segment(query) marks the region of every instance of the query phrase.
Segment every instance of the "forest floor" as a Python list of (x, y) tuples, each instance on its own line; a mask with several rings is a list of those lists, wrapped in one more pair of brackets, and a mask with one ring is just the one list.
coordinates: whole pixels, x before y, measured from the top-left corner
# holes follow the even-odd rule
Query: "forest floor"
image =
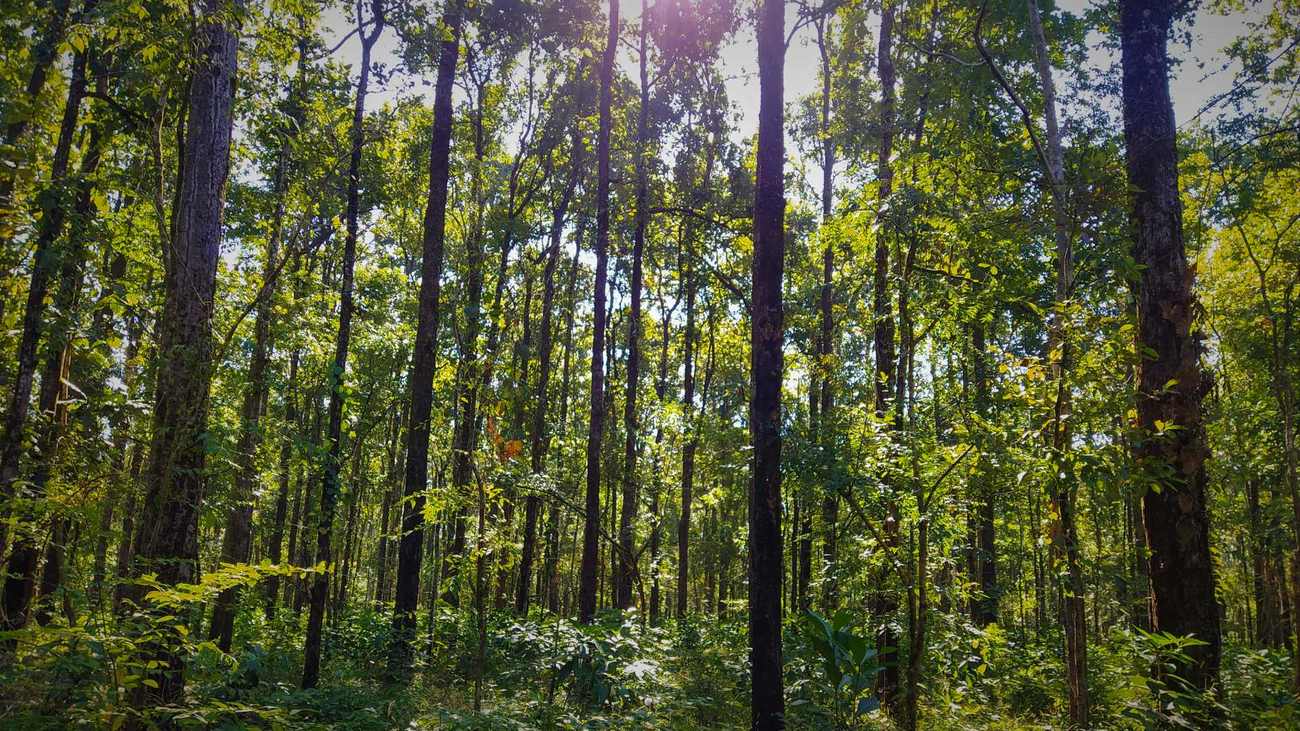
[[(258, 611), (240, 612), (234, 654), (225, 654), (206, 641), (190, 647), (186, 703), (168, 712), (185, 728), (375, 729), (742, 729), (749, 723), (746, 628), (742, 617), (704, 618), (649, 627), (634, 616), (603, 615), (595, 626), (586, 628), (535, 613), (523, 621), (500, 612), (487, 617), (482, 656), (474, 613), (443, 611), (431, 642), (423, 626), (417, 671), (409, 685), (385, 683), (389, 616), (364, 608), (335, 616), (325, 637), (326, 655), (320, 688), (299, 690), (302, 634), (292, 617), (264, 624)], [(1116, 627), (1091, 647), (1089, 673), (1093, 728), (1300, 728), (1300, 707), (1289, 691), (1289, 656), (1283, 652), (1254, 650), (1228, 644), (1218, 699), (1177, 692), (1150, 681), (1147, 669), (1176, 652), (1157, 637)], [(1064, 729), (1064, 673), (1054, 633), (1016, 637), (994, 626), (982, 631), (964, 623), (937, 626), (931, 638), (921, 692), (922, 729)], [(17, 661), (0, 669), (0, 727), (8, 729), (117, 728), (126, 717), (133, 642), (87, 622), (77, 627), (41, 627), (23, 636)], [(789, 729), (895, 729), (872, 695), (878, 664), (829, 664), (813, 620), (790, 620), (784, 645)]]

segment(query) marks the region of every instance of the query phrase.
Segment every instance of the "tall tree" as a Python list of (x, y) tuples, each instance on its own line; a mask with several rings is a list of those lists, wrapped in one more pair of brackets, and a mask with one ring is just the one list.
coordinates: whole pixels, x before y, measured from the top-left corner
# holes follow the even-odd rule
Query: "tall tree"
[(410, 377), (410, 404), (397, 571), (394, 618), (394, 633), (389, 659), (389, 673), (403, 675), (409, 671), (419, 593), (419, 578), (423, 557), (424, 492), (428, 482), (428, 456), (439, 311), (439, 300), (443, 265), (450, 164), (453, 84), (459, 51), (462, 14), (458, 0), (452, 0), (456, 3), (442, 19), (443, 40), (438, 58), (429, 170), (430, 175), (423, 229), (423, 244), (417, 328)]
[[(877, 161), (877, 197), (879, 208), (874, 255), (873, 302), (874, 405), (876, 418), (882, 420), (887, 435), (893, 430), (889, 420), (895, 385), (895, 327), (889, 290), (889, 218), (888, 204), (893, 191), (893, 147), (897, 117), (896, 102), (896, 69), (893, 54), (894, 30), (897, 0), (884, 0), (881, 9), (877, 66), (882, 92), (880, 104), (880, 127)], [(890, 618), (899, 604), (890, 590), (885, 589), (880, 592), (876, 613), (884, 626), (880, 635), (882, 670), (879, 683), (880, 694), (891, 704), (896, 701), (899, 676), (897, 657), (898, 639)], [(890, 484), (891, 493), (887, 500), (884, 534), (887, 552), (897, 552), (901, 542), (896, 485)]]
[[(530, 468), (533, 475), (540, 475), (544, 471), (546, 455), (549, 444), (547, 433), (548, 391), (553, 365), (551, 361), (553, 353), (553, 318), (555, 287), (555, 274), (560, 258), (560, 245), (569, 207), (583, 168), (583, 142), (581, 133), (575, 124), (572, 134), (572, 149), (570, 155), (570, 175), (561, 188), (560, 197), (553, 209), (543, 275), (543, 291), (538, 349), (539, 375), (534, 395), (531, 431)], [(517, 614), (526, 614), (529, 606), (533, 564), (536, 552), (536, 536), (541, 500), (538, 494), (529, 494), (526, 499), (524, 532), (514, 607)]]
[[(165, 259), (165, 302), (158, 324), (157, 359), (167, 367), (157, 368), (152, 438), (133, 556), (136, 574), (155, 573), (162, 584), (193, 583), (198, 577), (198, 522), (204, 495), (210, 382), (212, 377), (212, 322), (217, 266), (222, 235), (223, 204), (230, 162), (238, 35), (228, 4), (222, 0), (205, 0), (194, 39), (199, 52), (190, 78), (181, 173), (176, 193), (172, 244)], [(157, 686), (141, 685), (134, 696), (138, 705), (172, 704), (182, 698), (185, 659), (176, 649), (156, 648), (161, 665), (151, 676)]]
[(363, 2), (358, 2), (356, 9), (358, 32), (361, 36), (361, 59), (351, 127), (347, 178), (346, 231), (342, 263), (338, 325), (334, 356), (327, 378), (329, 389), (328, 423), (322, 468), (322, 485), (317, 530), (316, 562), (326, 568), (314, 576), (311, 583), (309, 618), (304, 646), (303, 689), (315, 688), (319, 679), (323, 625), (330, 576), (334, 571), (332, 548), (333, 525), (341, 482), (343, 413), (345, 397), (345, 376), (354, 307), (353, 285), (360, 210), (360, 171), (365, 135), (365, 103), (371, 72), (371, 52), (385, 26), (383, 0), (371, 0), (369, 22), (363, 21)]
[(1064, 477), (1071, 440), (1071, 387), (1068, 380), (1072, 347), (1065, 326), (1069, 301), (1072, 296), (1074, 268), (1062, 138), (1058, 123), (1056, 95), (1048, 46), (1036, 0), (1027, 0), (1029, 27), (1035, 53), (1035, 64), (1042, 93), (1046, 139), (1045, 173), (1050, 184), (1056, 264), (1055, 311), (1049, 330), (1049, 357), (1053, 359), (1054, 406), (1051, 420), (1053, 471), (1052, 500), (1060, 524), (1061, 552), (1065, 561), (1066, 579), (1062, 600), (1062, 624), (1064, 631), (1070, 718), (1075, 727), (1086, 728), (1089, 724), (1087, 677), (1087, 625), (1084, 603), (1084, 585), (1080, 563), (1074, 491)]
[[(255, 302), (254, 342), (242, 404), (240, 429), (236, 451), (237, 469), (234, 488), (234, 504), (228, 514), (222, 545), (221, 558), (222, 563), (248, 563), (252, 552), (253, 518), (259, 474), (256, 454), (262, 441), (262, 419), (268, 394), (268, 369), (272, 345), (271, 321), (275, 308), (274, 298), (283, 264), (280, 260), (280, 248), (283, 235), (291, 148), (293, 137), (302, 123), (301, 103), (298, 94), (303, 75), (306, 44), (304, 40), (300, 42), (298, 82), (292, 85), (286, 103), (289, 107), (272, 178), (273, 208), (264, 256), (262, 278)], [(235, 611), (239, 593), (239, 587), (231, 587), (220, 594), (214, 608), (209, 635), (223, 652), (229, 652), (232, 643)], [(287, 473), (278, 492), (270, 560), (278, 564), (283, 534), (283, 522), (287, 504)]]
[(609, 30), (600, 68), (600, 90), (597, 144), (596, 236), (595, 247), (596, 265), (593, 306), (593, 336), (590, 372), (590, 412), (586, 451), (586, 491), (579, 593), (579, 620), (585, 624), (593, 621), (596, 608), (597, 573), (600, 511), (601, 448), (604, 430), (604, 357), (606, 333), (606, 282), (608, 275), (607, 253), (609, 237), (610, 151), (612, 84), (619, 29), (619, 0), (609, 0)]
[(1170, 0), (1121, 0), (1120, 21), (1123, 114), (1127, 174), (1132, 204), (1133, 257), (1141, 269), (1136, 281), (1138, 370), (1137, 423), (1140, 434), (1133, 444), (1133, 456), (1149, 484), (1143, 495), (1143, 518), (1149, 548), (1154, 630), (1179, 635), (1190, 635), (1205, 643), (1188, 649), (1189, 661), (1176, 673), (1193, 687), (1207, 688), (1217, 680), (1221, 653), (1221, 635), (1206, 500), (1208, 454), (1201, 403), (1208, 386), (1200, 367), (1200, 338), (1194, 327), (1196, 307), (1192, 286), (1194, 275), (1186, 260), (1179, 189), (1176, 128), (1169, 86), (1168, 36), (1180, 5)]
[(751, 660), (751, 728), (758, 731), (784, 729), (785, 723), (781, 626), (782, 574), (784, 566), (781, 521), (781, 394), (783, 376), (784, 310), (782, 299), (785, 247), (784, 133), (783, 124), (785, 29), (783, 0), (764, 0), (759, 10), (757, 40), (760, 93), (759, 125), (753, 209), (754, 233), (751, 297), (750, 427), (753, 451), (749, 514), (749, 632)]

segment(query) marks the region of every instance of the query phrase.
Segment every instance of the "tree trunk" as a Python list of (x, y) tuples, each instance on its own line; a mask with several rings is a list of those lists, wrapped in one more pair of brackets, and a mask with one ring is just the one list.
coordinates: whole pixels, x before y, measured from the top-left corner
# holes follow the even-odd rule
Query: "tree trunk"
[[(835, 425), (832, 417), (833, 401), (832, 374), (834, 347), (833, 301), (834, 249), (829, 236), (823, 245), (822, 262), (822, 278), (819, 296), (819, 311), (820, 317), (815, 375), (810, 386), (816, 414), (815, 423), (809, 423), (819, 441), (823, 468), (827, 467), (834, 457), (828, 432)], [(817, 45), (821, 62), (820, 128), (822, 139), (821, 223), (823, 227), (829, 223), (834, 211), (834, 171), (836, 148), (831, 132), (832, 69), (830, 51), (830, 41), (832, 17), (828, 15), (816, 23)], [(836, 570), (839, 497), (837, 490), (827, 489), (822, 499), (823, 539), (822, 550), (823, 572), (823, 611), (829, 615), (834, 612), (838, 603)], [(811, 511), (806, 510), (803, 540), (800, 550), (807, 553), (799, 580), (805, 608), (808, 602), (806, 587), (810, 577), (811, 539)]]
[(1134, 459), (1160, 489), (1148, 489), (1143, 498), (1145, 528), (1151, 552), (1151, 580), (1154, 598), (1153, 629), (1161, 632), (1194, 636), (1207, 644), (1187, 649), (1191, 661), (1177, 671), (1192, 687), (1207, 688), (1217, 680), (1221, 652), (1221, 639), (1206, 504), (1206, 447), (1201, 404), (1206, 388), (1199, 363), (1200, 337), (1193, 329), (1195, 304), (1192, 292), (1193, 276), (1185, 256), (1178, 184), (1176, 131), (1169, 89), (1167, 40), (1177, 3), (1167, 0), (1122, 0), (1120, 21), (1127, 172), (1132, 199), (1133, 255), (1141, 270), (1136, 287), (1138, 322), (1138, 425), (1143, 434), (1134, 447)]
[[(274, 313), (274, 297), (278, 282), (280, 250), (287, 188), (287, 168), (290, 141), (286, 138), (279, 152), (274, 182), (276, 205), (266, 246), (261, 287), (257, 297), (257, 310), (254, 327), (254, 343), (242, 405), (240, 431), (236, 448), (237, 465), (234, 488), (234, 505), (228, 515), (220, 558), (223, 564), (249, 563), (252, 547), (252, 521), (256, 498), (255, 491), (259, 478), (256, 456), (262, 440), (261, 418), (268, 395), (267, 372), (271, 348), (271, 319)], [(223, 652), (230, 652), (233, 635), (234, 616), (239, 593), (238, 586), (220, 592), (215, 604), (209, 636)], [(282, 482), (277, 501), (277, 526), (281, 533), (288, 486)], [(301, 123), (295, 118), (288, 126), (288, 134), (294, 134)], [(278, 541), (274, 551), (278, 562)]]
[(432, 402), (432, 383), (435, 370), (439, 316), (440, 281), (443, 269), (446, 213), (450, 172), (449, 152), (452, 133), (452, 89), (459, 52), (461, 17), (458, 4), (442, 21), (449, 35), (441, 44), (435, 90), (433, 131), (431, 136), (430, 181), (425, 211), (419, 310), (410, 381), (411, 396), (406, 437), (406, 454), (396, 581), (393, 635), (388, 668), (390, 675), (408, 677), (416, 632), (416, 614), (419, 598), (419, 579), (423, 558), (423, 533), (424, 492), (428, 482), (428, 456)]
[(383, 10), (379, 0), (374, 0), (372, 7), (372, 29), (363, 34), (361, 60), (350, 135), (346, 221), (347, 230), (343, 254), (338, 327), (334, 357), (327, 380), (330, 392), (320, 508), (317, 529), (316, 562), (325, 564), (325, 570), (312, 578), (308, 627), (304, 647), (303, 689), (315, 688), (319, 680), (322, 634), (330, 577), (334, 570), (331, 544), (334, 520), (340, 488), (343, 413), (345, 394), (345, 376), (353, 313), (353, 281), (360, 210), (359, 181), (364, 139), (365, 99), (369, 84), (371, 51), (384, 27)]
[(749, 634), (751, 654), (751, 728), (757, 731), (779, 730), (785, 727), (782, 671), (781, 586), (784, 565), (781, 526), (781, 390), (783, 374), (784, 315), (782, 297), (785, 240), (784, 143), (783, 119), (784, 33), (784, 3), (779, 0), (765, 0), (759, 11), (757, 42), (760, 85), (759, 128), (754, 207), (754, 251), (752, 268), (751, 375), (750, 429), (753, 447), (753, 479), (749, 503)]
[(586, 454), (586, 488), (582, 560), (580, 574), (579, 601), (579, 621), (587, 625), (593, 620), (596, 608), (597, 571), (600, 509), (601, 447), (604, 429), (604, 356), (606, 328), (606, 282), (608, 271), (607, 252), (609, 236), (610, 158), (611, 109), (613, 69), (618, 42), (619, 8), (617, 0), (609, 0), (609, 29), (600, 70), (600, 91), (597, 154), (598, 175), (596, 196), (597, 228), (595, 247), (596, 265), (593, 310), (593, 337), (590, 373), (590, 415)]
[(1058, 126), (1054, 86), (1049, 53), (1036, 0), (1028, 0), (1028, 17), (1040, 86), (1043, 96), (1045, 124), (1047, 134), (1046, 169), (1052, 195), (1055, 251), (1057, 270), (1055, 298), (1056, 311), (1049, 326), (1048, 351), (1055, 388), (1055, 405), (1051, 420), (1053, 471), (1051, 494), (1059, 527), (1054, 531), (1053, 546), (1066, 563), (1066, 585), (1062, 587), (1062, 624), (1065, 637), (1065, 653), (1071, 724), (1082, 729), (1088, 726), (1089, 707), (1087, 681), (1087, 630), (1083, 580), (1075, 516), (1076, 508), (1075, 491), (1066, 478), (1068, 454), (1071, 449), (1071, 388), (1067, 381), (1071, 364), (1071, 343), (1065, 326), (1066, 312), (1073, 288), (1073, 260), (1062, 142)]
[[(268, 549), (268, 560), (275, 566), (282, 561), (286, 519), (289, 511), (289, 498), (294, 448), (294, 438), (291, 431), (298, 427), (298, 415), (293, 389), (297, 381), (299, 352), (295, 350), (291, 353), (288, 376), (283, 394), (284, 406), (283, 422), (286, 433), (282, 439), (279, 457), (278, 487), (273, 526)], [(273, 619), (280, 593), (280, 577), (276, 575), (269, 577), (266, 588), (265, 612), (267, 620)], [(294, 555), (296, 525), (289, 527), (291, 535), (287, 554), (291, 562)], [(292, 523), (296, 524), (298, 506), (295, 504)]]
[[(534, 398), (531, 431), (530, 468), (533, 476), (544, 473), (546, 455), (549, 445), (549, 436), (547, 432), (548, 391), (552, 368), (555, 273), (559, 261), (561, 239), (569, 205), (582, 170), (582, 142), (580, 132), (574, 128), (571, 158), (571, 173), (553, 213), (543, 276), (543, 292), (538, 350), (539, 375)], [(514, 607), (517, 614), (526, 615), (529, 607), (533, 565), (536, 552), (536, 536), (542, 497), (531, 492), (526, 499), (524, 534)]]
[[(166, 258), (166, 300), (159, 322), (157, 361), (166, 366), (157, 368), (153, 434), (133, 558), (135, 574), (155, 573), (164, 586), (198, 581), (198, 519), (203, 499), (209, 388), (212, 375), (212, 321), (217, 263), (222, 235), (222, 211), (229, 164), (238, 41), (237, 28), (226, 25), (226, 4), (217, 0), (205, 0), (197, 31), (198, 61), (190, 78), (182, 168), (174, 208), (174, 237)], [(162, 667), (149, 674), (158, 687), (141, 686), (132, 696), (136, 707), (179, 703), (184, 689), (184, 657), (174, 649), (157, 645), (150, 649)]]
[[(37, 365), (39, 343), (45, 323), (46, 301), (51, 277), (61, 269), (64, 254), (56, 245), (68, 214), (66, 181), (68, 166), (78, 122), (81, 103), (86, 91), (86, 53), (78, 53), (74, 58), (67, 96), (51, 164), (48, 203), (44, 204), (37, 231), (31, 276), (17, 355), (17, 366), (0, 443), (0, 506), (8, 512), (18, 476)], [(0, 554), (4, 553), (8, 539), (7, 526), (0, 527)]]
[[(83, 263), (87, 241), (84, 229), (92, 209), (90, 180), (100, 161), (104, 139), (103, 130), (97, 125), (92, 129), (74, 190), (57, 190), (58, 196), (64, 200), (45, 214), (54, 221), (42, 226), (41, 234), (56, 238), (71, 206), (73, 227), (65, 250), (52, 254), (58, 258), (60, 284), (53, 301), (54, 324), (47, 339), (38, 400), (38, 411), (44, 418), (41, 433), (33, 451), (35, 458), (28, 490), (24, 496), (26, 501), (40, 502), (44, 499), (67, 420), (67, 380), (75, 324), (74, 313), (83, 278)], [(29, 524), (26, 531), (19, 534), (9, 558), (3, 596), (4, 629), (15, 630), (25, 627), (36, 586), (36, 573), (40, 555), (39, 541), (31, 532), (35, 527), (36, 515), (21, 521)], [(41, 587), (41, 596), (51, 595), (62, 582), (63, 543), (69, 530), (66, 518), (56, 515)], [(77, 113), (85, 88), (86, 54), (78, 53), (75, 60), (64, 123), (75, 127)], [(38, 609), (38, 619), (44, 624), (49, 616)], [(54, 185), (63, 185), (63, 176), (61, 172)], [(25, 412), (28, 406), (24, 400), (20, 408)], [(14, 434), (21, 440), (21, 429)]]
[(617, 565), (615, 605), (623, 610), (632, 606), (632, 582), (636, 566), (632, 564), (635, 554), (635, 528), (639, 499), (639, 483), (636, 469), (639, 453), (639, 417), (637, 403), (641, 359), (643, 260), (645, 237), (649, 218), (646, 150), (649, 105), (648, 50), (647, 42), (650, 17), (647, 0), (643, 0), (639, 41), (639, 58), (640, 100), (636, 133), (634, 159), (636, 174), (636, 201), (630, 281), (630, 313), (628, 325), (628, 354), (624, 408), (624, 444), (621, 507), (618, 536), (620, 549)]
[[(887, 236), (889, 229), (885, 207), (892, 193), (893, 169), (891, 162), (896, 122), (896, 75), (892, 52), (896, 6), (893, 0), (886, 0), (881, 11), (877, 65), (882, 89), (880, 137), (878, 155), (878, 199), (880, 207), (874, 255), (875, 269), (873, 276), (873, 310), (874, 322), (873, 339), (875, 396), (874, 405), (876, 418), (884, 420), (890, 415), (894, 388), (894, 323), (889, 292), (889, 247)], [(899, 677), (897, 656), (898, 636), (890, 626), (899, 601), (887, 587), (880, 594), (874, 614), (885, 627), (880, 633), (881, 659), (884, 669), (880, 675), (878, 686), (882, 701), (893, 708), (896, 703)], [(898, 552), (901, 542), (896, 491), (898, 486), (891, 484), (883, 533), (887, 552)], [(886, 433), (894, 429), (886, 424)]]

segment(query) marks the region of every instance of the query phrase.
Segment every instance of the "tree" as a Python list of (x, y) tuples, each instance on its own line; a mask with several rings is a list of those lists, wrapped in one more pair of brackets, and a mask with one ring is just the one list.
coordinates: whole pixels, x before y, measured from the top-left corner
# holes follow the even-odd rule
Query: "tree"
[[(177, 188), (173, 242), (165, 265), (166, 300), (159, 320), (158, 351), (160, 360), (169, 366), (158, 370), (149, 463), (145, 474), (146, 495), (142, 503), (133, 552), (136, 576), (153, 573), (161, 584), (192, 583), (198, 576), (198, 520), (204, 494), (205, 444), (212, 370), (212, 322), (218, 258), (222, 236), (223, 202), (229, 168), (238, 34), (219, 0), (204, 2), (195, 40), (200, 50), (189, 86), (183, 152), (184, 162)], [(159, 647), (156, 655), (161, 664), (153, 676), (155, 687), (141, 685), (135, 695), (136, 704), (150, 706), (177, 702), (183, 692), (185, 659), (178, 652)]]
[(401, 516), (394, 617), (394, 635), (389, 660), (389, 673), (403, 676), (410, 668), (410, 646), (415, 634), (415, 614), (419, 597), (419, 578), (423, 555), (424, 492), (428, 481), (428, 456), (439, 311), (450, 167), (450, 148), (452, 133), (452, 88), (459, 51), (462, 16), (457, 5), (442, 19), (444, 37), (438, 58), (434, 108), (434, 128), (431, 136), (429, 170), (430, 179), (424, 220), (419, 313), (410, 379), (411, 401), (407, 432), (406, 459)]
[(609, 239), (610, 147), (612, 90), (614, 61), (618, 43), (619, 12), (617, 0), (609, 0), (609, 30), (600, 68), (599, 117), (597, 139), (596, 239), (594, 243), (596, 262), (593, 308), (594, 317), (590, 372), (590, 411), (586, 453), (586, 493), (579, 595), (579, 620), (585, 624), (591, 622), (595, 616), (600, 504), (601, 451), (604, 429), (604, 359), (606, 328), (606, 281), (608, 274), (607, 252)]
[(1207, 385), (1200, 367), (1200, 339), (1194, 328), (1195, 306), (1190, 269), (1185, 254), (1178, 180), (1176, 131), (1169, 88), (1168, 37), (1177, 7), (1163, 0), (1125, 0), (1121, 3), (1122, 101), (1127, 172), (1132, 202), (1133, 259), (1141, 268), (1133, 290), (1137, 302), (1138, 392), (1134, 457), (1149, 484), (1143, 495), (1143, 520), (1151, 554), (1150, 573), (1154, 601), (1153, 626), (1158, 631), (1193, 637), (1204, 643), (1188, 649), (1189, 662), (1178, 668), (1177, 675), (1193, 687), (1208, 688), (1217, 678), (1221, 652), (1221, 636), (1206, 504), (1206, 443), (1201, 404)]
[(749, 627), (751, 662), (751, 728), (758, 730), (785, 728), (781, 623), (782, 572), (784, 567), (781, 522), (781, 393), (783, 373), (784, 312), (782, 298), (785, 246), (783, 91), (785, 40), (784, 3), (779, 0), (765, 0), (760, 9), (757, 32), (760, 79), (759, 135), (754, 194), (754, 248), (751, 301), (751, 365), (750, 428), (753, 448), (752, 477), (749, 511)]
[(310, 612), (304, 648), (303, 689), (315, 688), (319, 680), (323, 624), (330, 576), (334, 569), (332, 551), (333, 524), (341, 482), (343, 408), (346, 395), (345, 378), (354, 306), (353, 285), (360, 211), (359, 179), (365, 136), (365, 102), (371, 71), (371, 52), (385, 26), (383, 0), (372, 0), (369, 22), (363, 19), (361, 2), (356, 7), (356, 21), (361, 40), (361, 59), (349, 140), (349, 159), (347, 177), (346, 237), (343, 251), (338, 326), (334, 356), (327, 379), (329, 390), (328, 423), (322, 467), (322, 483), (315, 560), (325, 568), (312, 577), (310, 593)]

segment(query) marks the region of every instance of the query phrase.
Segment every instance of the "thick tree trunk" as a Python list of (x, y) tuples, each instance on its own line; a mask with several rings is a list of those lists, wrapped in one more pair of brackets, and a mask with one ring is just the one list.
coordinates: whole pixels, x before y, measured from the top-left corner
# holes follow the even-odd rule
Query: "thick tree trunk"
[(424, 492), (428, 482), (428, 457), (432, 403), (432, 383), (435, 370), (439, 319), (440, 282), (443, 270), (446, 212), (450, 171), (450, 147), (452, 132), (452, 93), (460, 42), (461, 16), (458, 6), (441, 21), (450, 35), (441, 44), (435, 90), (433, 131), (431, 136), (430, 183), (425, 209), (419, 310), (410, 381), (411, 396), (406, 437), (406, 465), (403, 483), (392, 642), (389, 659), (389, 674), (408, 677), (415, 637), (424, 537), (423, 524)]
[(365, 99), (369, 84), (371, 51), (384, 27), (383, 11), (379, 0), (374, 0), (371, 30), (363, 34), (360, 67), (351, 128), (346, 214), (346, 236), (343, 254), (338, 327), (334, 357), (327, 380), (330, 392), (319, 518), (317, 525), (317, 548), (315, 560), (325, 565), (326, 570), (312, 577), (308, 626), (304, 646), (303, 689), (315, 688), (319, 680), (322, 634), (330, 577), (337, 567), (333, 564), (332, 545), (333, 525), (340, 488), (343, 412), (345, 396), (345, 376), (353, 313), (353, 282), (360, 210), (359, 181), (364, 140)]
[(783, 80), (785, 40), (784, 1), (765, 0), (759, 11), (757, 40), (760, 87), (759, 126), (754, 208), (754, 251), (752, 268), (751, 375), (750, 429), (753, 447), (753, 478), (749, 503), (749, 632), (751, 655), (751, 728), (757, 731), (783, 729), (785, 725), (782, 670), (781, 585), (784, 566), (781, 526), (781, 394), (783, 370), (784, 314), (782, 299), (785, 239), (784, 218), (785, 199), (784, 182)]
[[(158, 362), (166, 365), (157, 369), (153, 435), (133, 559), (135, 574), (155, 573), (163, 585), (198, 581), (198, 518), (203, 499), (209, 390), (212, 374), (212, 322), (216, 274), (222, 231), (222, 211), (229, 164), (238, 39), (236, 28), (226, 25), (230, 16), (224, 1), (205, 0), (197, 32), (198, 57), (190, 82), (182, 167), (174, 209), (174, 237), (166, 259), (166, 298), (158, 329)], [(184, 689), (184, 657), (173, 649), (157, 646), (152, 650), (163, 665), (151, 675), (158, 687), (141, 686), (132, 698), (137, 706), (179, 703)]]
[(1169, 88), (1168, 35), (1177, 3), (1167, 0), (1122, 0), (1120, 20), (1127, 171), (1132, 199), (1133, 255), (1141, 270), (1136, 287), (1139, 361), (1137, 414), (1142, 436), (1134, 446), (1134, 460), (1161, 489), (1148, 489), (1143, 498), (1145, 527), (1151, 554), (1151, 580), (1154, 598), (1153, 628), (1158, 631), (1193, 636), (1207, 644), (1187, 649), (1191, 661), (1177, 673), (1194, 687), (1209, 688), (1217, 678), (1221, 653), (1221, 637), (1206, 505), (1206, 443), (1201, 404), (1207, 385), (1200, 368), (1200, 338), (1194, 330), (1193, 272), (1189, 269), (1184, 248), (1178, 183), (1176, 131)]
[(609, 0), (609, 29), (600, 70), (600, 91), (597, 154), (598, 175), (596, 196), (597, 224), (595, 247), (596, 265), (593, 310), (593, 337), (590, 373), (590, 415), (586, 454), (586, 490), (582, 556), (579, 591), (579, 621), (588, 625), (595, 616), (600, 511), (601, 447), (604, 430), (604, 356), (606, 333), (606, 281), (608, 274), (607, 252), (609, 236), (610, 157), (611, 109), (613, 68), (618, 43), (619, 9), (618, 0)]

